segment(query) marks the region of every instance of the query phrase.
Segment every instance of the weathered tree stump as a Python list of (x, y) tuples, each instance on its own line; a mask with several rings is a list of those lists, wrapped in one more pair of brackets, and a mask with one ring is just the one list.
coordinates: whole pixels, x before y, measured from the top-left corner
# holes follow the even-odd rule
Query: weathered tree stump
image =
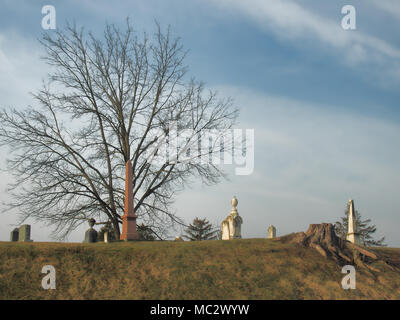
[(353, 264), (367, 268), (374, 271), (378, 271), (378, 270), (368, 265), (368, 261), (380, 259), (375, 253), (364, 248), (360, 247), (338, 237), (335, 232), (334, 225), (327, 223), (323, 223), (321, 224), (311, 224), (306, 232), (295, 233), (277, 238), (275, 239), (285, 243), (296, 243), (303, 246), (313, 248), (326, 258), (330, 258), (341, 264)]

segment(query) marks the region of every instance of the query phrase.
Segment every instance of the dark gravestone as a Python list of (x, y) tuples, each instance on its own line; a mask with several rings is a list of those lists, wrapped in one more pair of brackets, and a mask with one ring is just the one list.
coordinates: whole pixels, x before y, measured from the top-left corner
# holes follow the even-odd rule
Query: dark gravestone
[(31, 233), (31, 226), (26, 224), (21, 226), (20, 225), (19, 232), (19, 236), (18, 241), (27, 242), (31, 242), (32, 240), (30, 239)]
[(105, 232), (103, 229), (103, 228), (98, 231), (97, 241), (100, 242), (104, 242), (104, 238), (106, 230)]
[(15, 229), (11, 231), (10, 236), (10, 241), (15, 242), (17, 242), (19, 238), (19, 232), (18, 228), (15, 228)]
[(93, 243), (97, 242), (98, 234), (96, 230), (93, 227), (96, 221), (93, 218), (89, 220), (89, 224), (90, 228), (85, 232), (85, 238), (83, 242), (86, 243)]

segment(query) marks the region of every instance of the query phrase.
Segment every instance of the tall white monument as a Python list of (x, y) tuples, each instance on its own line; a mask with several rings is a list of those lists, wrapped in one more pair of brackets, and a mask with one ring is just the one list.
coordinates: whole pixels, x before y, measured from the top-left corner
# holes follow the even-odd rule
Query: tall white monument
[(222, 236), (222, 240), (228, 240), (237, 239), (241, 238), (241, 226), (243, 222), (242, 218), (240, 217), (238, 213), (237, 208), (238, 201), (236, 197), (234, 196), (231, 202), (232, 205), (232, 209), (230, 213), (225, 220), (224, 219), (221, 225)]
[(354, 206), (354, 201), (350, 199), (348, 203), (348, 230), (346, 238), (346, 240), (352, 243), (357, 245), (361, 245), (359, 234), (357, 228), (355, 224), (355, 219), (356, 221)]

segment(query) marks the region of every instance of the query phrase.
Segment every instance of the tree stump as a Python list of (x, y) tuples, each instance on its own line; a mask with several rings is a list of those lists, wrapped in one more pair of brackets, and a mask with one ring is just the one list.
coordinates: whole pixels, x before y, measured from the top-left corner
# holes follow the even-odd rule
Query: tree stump
[(313, 248), (326, 258), (330, 258), (341, 264), (354, 264), (359, 266), (366, 267), (374, 271), (378, 271), (378, 270), (366, 264), (369, 260), (378, 260), (379, 258), (376, 253), (360, 247), (338, 237), (335, 232), (334, 225), (327, 223), (323, 223), (321, 224), (311, 224), (306, 232), (293, 233), (276, 239), (284, 243), (295, 243), (307, 247)]

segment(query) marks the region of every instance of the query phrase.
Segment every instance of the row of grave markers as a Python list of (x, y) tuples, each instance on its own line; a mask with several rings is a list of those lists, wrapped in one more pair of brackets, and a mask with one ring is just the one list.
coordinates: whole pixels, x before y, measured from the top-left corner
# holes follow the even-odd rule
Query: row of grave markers
[(10, 241), (15, 242), (19, 242), (17, 241), (24, 242), (30, 242), (34, 241), (30, 239), (31, 233), (31, 226), (26, 224), (25, 224), (11, 231), (10, 236)]
[[(238, 201), (236, 197), (233, 197), (232, 202), (232, 209), (229, 215), (222, 221), (221, 226), (222, 240), (226, 240), (241, 239), (241, 227), (243, 220), (239, 215), (237, 208)], [(93, 227), (96, 221), (93, 218), (89, 220), (89, 228), (85, 234), (85, 238), (83, 242), (87, 243), (104, 242), (110, 242), (113, 240), (113, 236), (110, 232), (102, 230), (98, 233)], [(354, 201), (350, 199), (348, 204), (349, 210), (347, 240), (355, 244), (360, 245), (359, 235), (355, 229), (355, 218)], [(11, 231), (10, 236), (10, 241), (15, 242), (33, 242), (30, 238), (31, 234), (31, 225), (25, 224)], [(276, 227), (272, 225), (268, 228), (267, 237), (269, 239), (276, 238)], [(174, 241), (183, 241), (182, 237), (176, 237)], [(134, 226), (136, 230), (136, 224)]]
[[(138, 240), (139, 236), (137, 232), (136, 222), (137, 216), (134, 211), (133, 200), (133, 184), (132, 179), (133, 175), (131, 162), (129, 159), (126, 163), (125, 190), (125, 203), (124, 214), (122, 217), (123, 222), (122, 227), (122, 233), (119, 240), (123, 240), (127, 241), (132, 240)], [(243, 220), (239, 214), (237, 208), (238, 201), (235, 195), (231, 201), (232, 209), (229, 215), (221, 222), (221, 239), (226, 240), (241, 239), (241, 227)], [(357, 232), (355, 226), (355, 218), (354, 201), (350, 199), (348, 203), (349, 210), (347, 240), (356, 244), (360, 244), (359, 234)], [(112, 234), (108, 232), (103, 232), (98, 240), (98, 233), (93, 227), (96, 222), (92, 217), (89, 221), (90, 230), (89, 228), (85, 234), (85, 238), (83, 242), (90, 243), (101, 241), (108, 242), (112, 240)], [(22, 241), (26, 242), (33, 241), (30, 239), (31, 225), (22, 225), (19, 229), (17, 228), (11, 232), (10, 241)], [(276, 228), (271, 225), (268, 229), (267, 239), (271, 239), (276, 237)], [(178, 241), (181, 241), (180, 236)]]

